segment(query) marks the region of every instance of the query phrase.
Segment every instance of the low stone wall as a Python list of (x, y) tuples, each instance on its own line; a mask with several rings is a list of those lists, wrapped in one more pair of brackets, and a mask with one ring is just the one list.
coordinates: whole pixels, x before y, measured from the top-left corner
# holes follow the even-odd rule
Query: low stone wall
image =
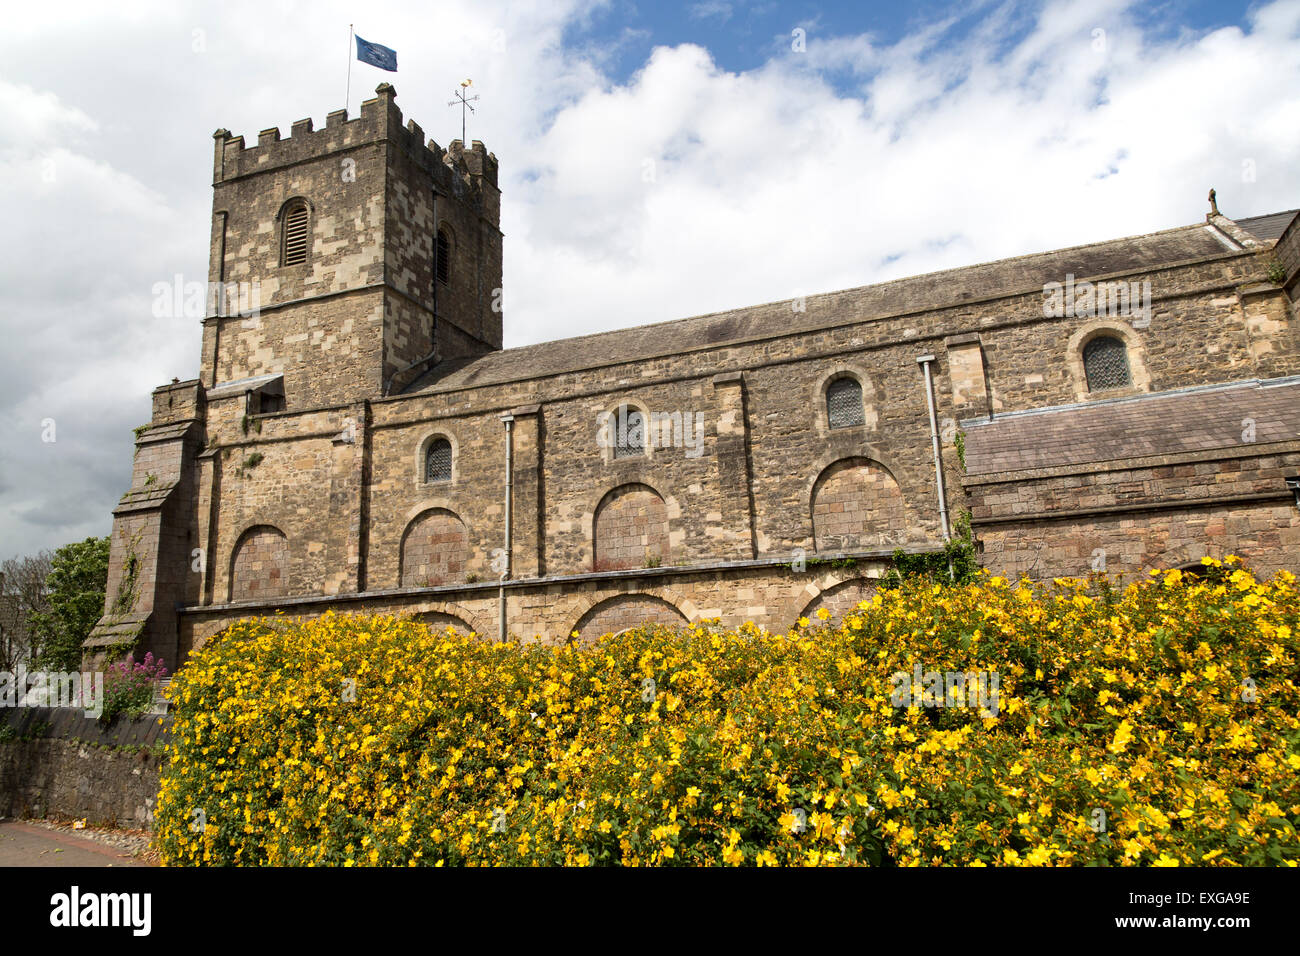
[[(783, 631), (820, 604), (824, 594), (853, 580), (869, 592), (892, 567), (892, 550), (805, 555), (797, 562), (792, 558), (767, 559), (703, 566), (632, 569), (506, 582), (509, 635), (521, 641), (563, 645), (576, 629), (582, 641), (599, 637), (607, 617), (615, 631), (641, 620), (694, 622), (717, 617), (726, 628), (751, 621), (773, 632)], [(499, 581), (472, 584), (281, 598), (272, 601), (190, 607), (181, 609), (180, 659), (238, 620), (282, 613), (287, 617), (315, 618), (330, 609), (343, 613), (417, 616), (442, 626), (451, 625), (495, 640), (498, 635)], [(904, 545), (905, 552), (922, 553), (938, 550), (940, 543)], [(644, 616), (650, 605), (667, 610), (665, 617)]]
[(74, 708), (0, 708), (0, 817), (62, 817), (87, 820), (91, 824), (151, 829), (163, 758), (159, 752), (170, 736), (171, 718), (149, 715), (133, 720), (120, 718), (107, 727)]

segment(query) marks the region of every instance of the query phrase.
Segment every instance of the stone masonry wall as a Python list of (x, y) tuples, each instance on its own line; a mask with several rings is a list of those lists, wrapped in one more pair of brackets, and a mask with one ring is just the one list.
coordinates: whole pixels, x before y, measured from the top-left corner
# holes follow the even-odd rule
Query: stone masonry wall
[[(506, 586), (510, 639), (562, 645), (576, 629), (588, 639), (593, 630), (637, 617), (651, 605), (691, 623), (717, 618), (727, 627), (753, 621), (775, 631), (792, 627), (800, 616), (806, 616), (825, 592), (856, 581), (854, 594), (869, 596), (890, 565), (889, 554), (880, 553), (839, 568), (809, 564), (802, 567), (773, 562), (708, 567), (700, 569), (665, 568), (581, 575), (560, 580), (516, 581)], [(288, 599), (264, 604), (221, 605), (187, 609), (183, 615), (181, 641), (187, 651), (206, 642), (235, 620), (273, 614), (279, 608), (288, 617), (313, 618), (332, 609), (339, 613), (391, 614), (428, 620), (440, 628), (449, 624), (489, 639), (497, 639), (498, 583), (488, 581), (477, 584), (369, 593), (362, 595)], [(596, 624), (590, 623), (593, 610), (602, 616)]]
[[(439, 287), (439, 323), (461, 328), (471, 339), (440, 334), (439, 340), (467, 355), (501, 347), (501, 310), (492, 293), (501, 286), (501, 243), (496, 163), (479, 144), (466, 152), (458, 142), (446, 151), (429, 141), (414, 122), (403, 128), (393, 89), (384, 83), (351, 122), (341, 110), (329, 115), (325, 129), (314, 130), (311, 120), (296, 122), (287, 140), (276, 129), (263, 130), (252, 148), (223, 129), (216, 134), (210, 283), (246, 285), (260, 307), (259, 315), (238, 314), (228, 305), (220, 316), (214, 302), (204, 330), (203, 379), (205, 386), (270, 373), (283, 373), (287, 408), (309, 408), (383, 395), (395, 373), (432, 352), (434, 295), (432, 278), (433, 194), (439, 193), (437, 215), (457, 237), (451, 283)], [(282, 265), (283, 216), (288, 203), (301, 200), (308, 204), (309, 251), (305, 263)]]
[(1300, 574), (1300, 516), (1293, 501), (1226, 506), (1225, 505), (1050, 520), (1027, 520), (1012, 524), (978, 528), (984, 551), (984, 565), (992, 572), (1015, 580), (1023, 575), (1040, 581), (1057, 577), (1087, 577), (1093, 570), (1103, 571), (1113, 582), (1126, 583), (1142, 577), (1149, 568), (1174, 568), (1197, 564), (1205, 556), (1220, 559), (1230, 554), (1240, 556), (1255, 573), (1267, 577), (1281, 569)]
[(250, 529), (243, 534), (236, 548), (232, 571), (231, 599), (236, 601), (259, 600), (281, 597), (287, 593), (288, 545), (283, 533), (271, 527), (259, 526)]
[[(1041, 294), (1003, 299), (998, 324), (967, 315), (979, 332), (962, 332), (960, 308), (863, 322), (820, 333), (717, 348), (680, 358), (598, 367), (539, 379), (423, 392), (372, 402), (364, 413), (349, 407), (257, 417), (262, 428), (238, 433), (235, 416), (210, 408), (209, 433), (234, 443), (218, 457), (222, 491), (216, 515), (216, 577), (227, 567), (236, 538), (252, 523), (274, 523), (289, 539), (289, 595), (344, 593), (337, 571), (349, 561), (360, 564), (368, 593), (455, 584), (452, 563), (463, 568), (465, 588), (436, 603), (473, 606), (481, 627), (495, 634), (495, 598), (474, 598), (473, 579), (490, 586), (492, 552), (502, 545), (505, 434), (499, 415), (528, 408), (515, 422), (515, 577), (588, 574), (604, 548), (616, 564), (641, 568), (658, 560), (679, 569), (711, 562), (858, 549), (938, 546), (939, 534), (924, 380), (915, 357), (932, 351), (938, 418), (947, 428), (981, 401), (980, 378), (988, 375), (987, 393), (1002, 410), (1077, 399), (1069, 356), (1095, 318), (1044, 318)], [(1154, 309), (1150, 328), (1120, 320), (1134, 357), (1136, 395), (1254, 373), (1240, 300), (1231, 294), (1242, 264), (1232, 259), (1164, 271), (1161, 287), (1169, 297)], [(616, 459), (598, 440), (600, 415), (627, 403), (645, 413), (672, 413), (703, 428), (699, 449), (687, 447), (690, 427), (674, 441), (650, 440), (643, 456)], [(464, 557), (435, 559), (425, 582), (402, 572), (404, 543), (423, 514), (443, 513), (464, 527)], [(1125, 487), (1160, 485), (1162, 497), (1178, 496), (1174, 472), (1159, 469), (1123, 480), (1107, 476), (1092, 493), (1066, 481), (1014, 493), (1045, 496), (1037, 505), (1015, 502), (1024, 511), (1123, 499)], [(1005, 529), (981, 522), (997, 489), (969, 489), (988, 563), (1006, 573), (1048, 566), (1022, 557)], [(864, 424), (831, 430), (825, 414), (825, 385), (846, 373), (863, 383)], [(572, 630), (577, 619), (567, 602), (541, 613), (524, 602), (511, 602), (511, 628), (555, 638)], [(647, 488), (626, 532), (602, 537), (601, 502), (635, 485)], [(435, 436), (450, 440), (454, 457), (452, 481), (429, 484), (423, 480), (423, 450)], [(943, 444), (949, 506), (955, 513), (965, 502), (950, 433)], [(1134, 553), (1138, 538), (1127, 534), (1120, 565), (1155, 560), (1163, 550)], [(946, 354), (961, 351), (962, 401), (955, 402)], [(668, 528), (662, 556), (649, 547), (651, 517)], [(337, 440), (349, 420), (369, 417), (350, 443)], [(1256, 475), (1242, 493), (1276, 488), (1276, 478)], [(238, 462), (255, 451), (265, 457), (239, 478)], [(1196, 348), (1217, 358), (1211, 364), (1187, 359)], [(1142, 548), (1164, 548), (1157, 535), (1141, 539)], [(366, 606), (389, 607), (392, 599), (378, 596)], [(1204, 291), (1215, 280), (1226, 285), (1222, 292)], [(1082, 541), (1055, 542), (1079, 550)]]
[(88, 823), (151, 829), (163, 759), (156, 751), (169, 737), (169, 718), (147, 716), (134, 720), (120, 719), (107, 728), (80, 712), (44, 708), (0, 709), (0, 725), (10, 728), (17, 738), (0, 742), (0, 816), (86, 819)]
[(1300, 473), (1300, 445), (1290, 451), (1249, 457), (1223, 457), (1209, 451), (1200, 456), (1207, 459), (1101, 471), (1070, 469), (1076, 473), (1034, 477), (977, 479), (970, 485), (974, 528), (983, 544), (985, 565), (993, 572), (1014, 578), (1024, 574), (1040, 579), (1102, 571), (1117, 580), (1131, 580), (1149, 567), (1180, 567), (1209, 556), (1220, 559), (1231, 553), (1240, 556), (1257, 572), (1267, 575), (1281, 569), (1300, 574), (1300, 513), (1282, 478)]
[(643, 485), (632, 484), (622, 486), (610, 492), (600, 506), (595, 517), (595, 571), (658, 566), (667, 562), (670, 556), (668, 515), (663, 499), (652, 489)]
[(819, 478), (814, 491), (813, 515), (816, 549), (820, 552), (847, 551), (870, 548), (882, 548), (907, 542), (909, 532), (905, 503), (896, 481), (887, 471), (862, 459), (845, 459), (829, 467)]
[(689, 623), (674, 606), (658, 598), (637, 595), (625, 598), (614, 598), (592, 609), (576, 624), (575, 629), (579, 635), (578, 640), (588, 644), (593, 643), (605, 634), (614, 634), (634, 626), (660, 624), (668, 626), (679, 626)]
[(401, 585), (405, 587), (424, 587), (460, 583), (467, 578), (468, 545), (464, 524), (454, 514), (441, 510), (433, 510), (424, 513), (411, 524), (403, 538), (402, 551)]
[[(1227, 220), (608, 334), (501, 351), (501, 242), (496, 160), (478, 143), (440, 148), (402, 116), (386, 83), (353, 122), (334, 112), (322, 131), (301, 120), (286, 139), (267, 129), (252, 148), (222, 130), (216, 138), (212, 280), (263, 282), (260, 317), (212, 317), (205, 323), (202, 386), (272, 371), (284, 374), (287, 410), (264, 415), (243, 395), (205, 396), (186, 382), (155, 396), (155, 427), (177, 428), (139, 446), (160, 477), (133, 487), (114, 533), (116, 572), (121, 577), (120, 531), (144, 532), (168, 566), (148, 571), (155, 596), (181, 595), (182, 610), (181, 647), (199, 645), (232, 619), (280, 606), (315, 615), (329, 606), (435, 615), (494, 637), (507, 479), (513, 498), (509, 634), (551, 641), (643, 613), (786, 626), (809, 606), (844, 612), (879, 573), (831, 582), (793, 570), (803, 558), (854, 553), (878, 572), (894, 545), (925, 552), (943, 544), (925, 372), (942, 438), (943, 506), (953, 515), (970, 508), (987, 563), (1007, 573), (1079, 573), (1079, 556), (1114, 547), (1121, 571), (1204, 545), (1242, 546), (1278, 567), (1296, 564), (1295, 507), (1285, 497), (1300, 425), (1291, 403), (1269, 405), (1257, 440), (1229, 449), (1213, 442), (1155, 461), (1188, 430), (1177, 418), (1150, 428), (1131, 417), (1110, 438), (1100, 430), (1070, 469), (1013, 465), (1002, 422), (1036, 409), (1119, 408), (1174, 391), (1295, 375), (1300, 338), (1294, 303), (1269, 273), (1260, 245)], [(1137, 290), (1139, 298), (1121, 311), (1051, 310), (1044, 284), (1088, 279)], [(1103, 334), (1124, 342), (1132, 381), (1105, 393), (1089, 392), (1082, 354)], [(296, 196), (310, 202), (311, 256), (304, 266), (279, 267), (280, 211)], [(601, 421), (624, 406), (653, 423), (641, 454), (615, 458)], [(862, 387), (862, 425), (830, 428), (827, 386), (847, 375)], [(428, 483), (422, 453), (438, 437), (452, 444), (452, 479)], [(275, 528), (284, 558), (235, 553), (253, 528)], [(440, 224), (453, 236), (450, 283), (434, 281), (434, 237)], [(961, 429), (985, 439), (985, 461), (965, 475), (956, 448)], [(1045, 433), (1054, 450), (1067, 455), (1074, 433)], [(283, 589), (272, 605), (258, 589)], [(1279, 258), (1296, 259), (1291, 238)], [(505, 474), (508, 434), (514, 470)]]

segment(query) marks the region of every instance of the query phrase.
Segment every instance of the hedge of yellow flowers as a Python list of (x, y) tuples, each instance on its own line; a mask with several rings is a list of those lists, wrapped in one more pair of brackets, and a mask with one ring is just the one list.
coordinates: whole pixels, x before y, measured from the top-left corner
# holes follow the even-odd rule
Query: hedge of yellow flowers
[[(986, 576), (962, 588), (911, 582), (861, 603), (835, 628), (815, 619), (782, 636), (706, 623), (679, 630), (652, 626), (583, 648), (501, 645), (395, 618), (327, 615), (307, 623), (280, 618), (241, 622), (192, 656), (173, 681), (174, 736), (158, 802), (156, 844), (171, 865), (1087, 865), (1295, 865), (1300, 856), (1300, 699), (1297, 664), (1300, 599), (1292, 574), (1259, 581), (1231, 557), (1196, 576), (1162, 571), (1121, 591), (1100, 582), (1061, 580), (1042, 587)], [(997, 699), (976, 707), (956, 693), (899, 699), (900, 676), (933, 672), (996, 676)]]

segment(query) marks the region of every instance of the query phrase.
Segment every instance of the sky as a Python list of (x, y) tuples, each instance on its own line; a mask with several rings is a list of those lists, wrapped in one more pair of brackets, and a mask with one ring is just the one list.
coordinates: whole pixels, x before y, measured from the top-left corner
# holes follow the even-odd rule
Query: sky
[(393, 82), (401, 110), (443, 146), (460, 135), (460, 111), (447, 103), (465, 77), (480, 97), (468, 131), (499, 157), (503, 194), (505, 343), (509, 347), (761, 303), (1202, 221), (1212, 185), (1223, 213), (1238, 218), (1300, 207), (1300, 0), (1257, 3), (1099, 0), (959, 3), (668, 2), (422, 2), (349, 5), (331, 2), (113, 2), (23, 4), (7, 12), (0, 53), (0, 559), (109, 532), (113, 507), (129, 486), (134, 427), (148, 421), (153, 387), (198, 376), (200, 325), (194, 316), (153, 314), (155, 283), (207, 279), (213, 130), (224, 127), (254, 143), (259, 130), (309, 117), (320, 127), (349, 91), (350, 32), (397, 49), (397, 74), (353, 62), (348, 103), (352, 115), (380, 82)]

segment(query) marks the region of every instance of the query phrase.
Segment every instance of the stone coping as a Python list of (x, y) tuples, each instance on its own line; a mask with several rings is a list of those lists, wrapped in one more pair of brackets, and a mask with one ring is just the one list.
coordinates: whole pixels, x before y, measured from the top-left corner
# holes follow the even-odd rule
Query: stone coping
[(1001, 524), (1019, 524), (1038, 521), (1050, 521), (1091, 518), (1101, 516), (1172, 510), (1192, 510), (1215, 506), (1290, 501), (1294, 498), (1288, 489), (1278, 492), (1159, 500), (1075, 509), (1031, 512), (975, 518), (970, 519), (972, 527), (982, 527)]
[(961, 476), (961, 484), (966, 488), (997, 484), (1016, 483), (1037, 480), (1120, 471), (1134, 471), (1152, 468), (1226, 460), (1241, 460), (1300, 451), (1300, 440), (1227, 447), (1182, 453), (1107, 460), (1001, 472), (992, 472)]
[(87, 717), (81, 708), (23, 707), (0, 707), (0, 724), (12, 729), (18, 737), (32, 737), (42, 739), (62, 739), (106, 746), (151, 746), (157, 743), (166, 743), (171, 737), (172, 717), (146, 714), (138, 718), (119, 717), (111, 723), (106, 724), (93, 717)]
[[(780, 557), (654, 568), (639, 568), (499, 581), (488, 581), (423, 588), (403, 588), (342, 593), (330, 595), (304, 595), (280, 598), (270, 601), (180, 606), (177, 611), (182, 614), (195, 615), (210, 613), (246, 613), (269, 608), (280, 609), (399, 598), (418, 598), (477, 591), (520, 590), (553, 587), (567, 587), (586, 582), (602, 582), (643, 578), (665, 578), (792, 565), (795, 558), (791, 554)], [(848, 559), (872, 562), (889, 562), (896, 549), (859, 552), (841, 552), (830, 554), (810, 554), (804, 560), (810, 565), (827, 565)], [(906, 554), (924, 554), (942, 551), (942, 543), (900, 546)]]

